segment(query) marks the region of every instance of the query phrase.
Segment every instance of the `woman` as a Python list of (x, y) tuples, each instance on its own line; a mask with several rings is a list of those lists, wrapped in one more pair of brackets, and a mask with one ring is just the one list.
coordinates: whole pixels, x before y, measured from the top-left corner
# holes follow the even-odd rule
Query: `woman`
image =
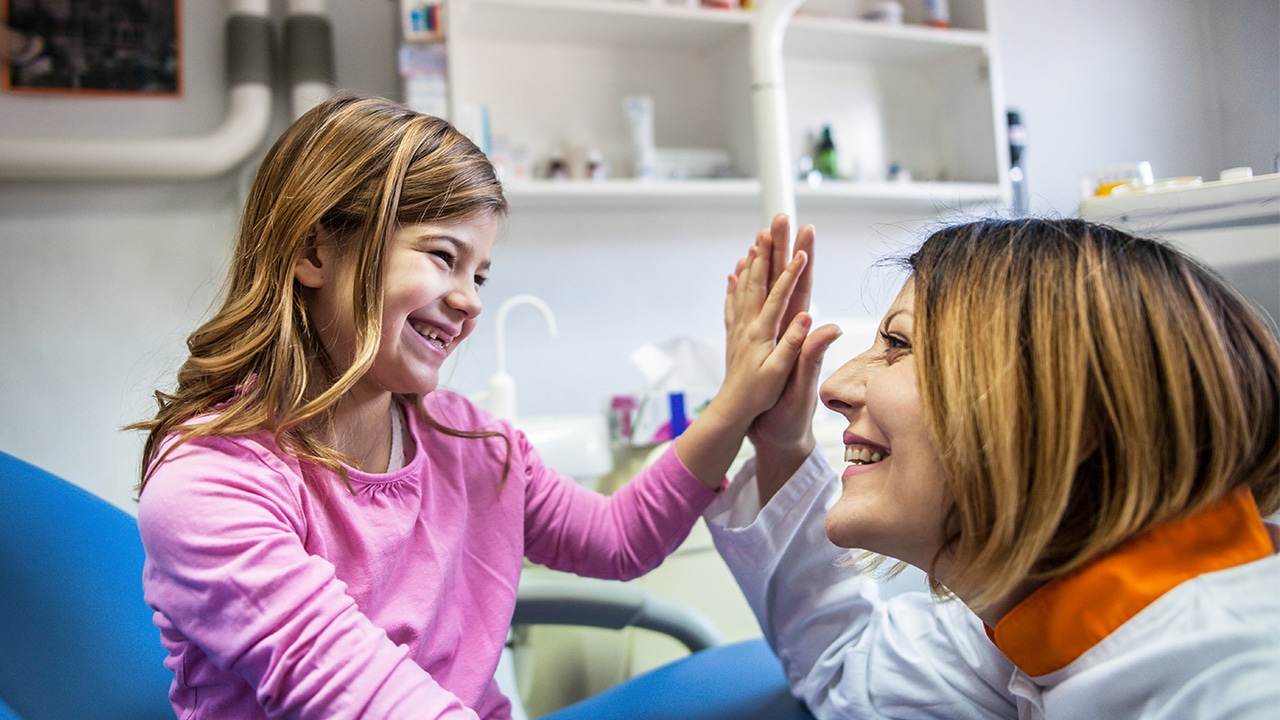
[[(758, 458), (706, 512), (718, 548), (737, 576), (794, 688), (818, 717), (1052, 718), (1274, 718), (1280, 711), (1280, 532), (1262, 519), (1280, 509), (1280, 345), (1274, 328), (1215, 274), (1166, 245), (1079, 220), (984, 221), (947, 228), (931, 236), (907, 262), (910, 274), (870, 349), (842, 366), (821, 387), (822, 402), (847, 418), (845, 466), (837, 488), (809, 429), (812, 389), (830, 330), (811, 332), (784, 400), (757, 420), (751, 432)], [(880, 599), (875, 580), (855, 575), (837, 547), (858, 548), (853, 564), (875, 567), (884, 556), (924, 569), (934, 591)]]

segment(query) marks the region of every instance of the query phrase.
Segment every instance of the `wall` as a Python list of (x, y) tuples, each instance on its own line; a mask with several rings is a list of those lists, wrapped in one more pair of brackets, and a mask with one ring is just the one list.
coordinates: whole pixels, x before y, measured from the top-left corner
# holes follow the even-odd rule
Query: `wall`
[(1273, 172), (1274, 155), (1280, 151), (1280, 3), (1275, 0), (1234, 0), (1227, 2), (1148, 0), (1081, 0), (1067, 4), (1042, 0), (995, 0), (998, 43), (1002, 53), (1007, 104), (1020, 109), (1029, 134), (1026, 164), (1033, 213), (1071, 214), (1077, 206), (1080, 175), (1115, 162), (1150, 160), (1156, 177), (1198, 176), (1215, 181), (1221, 168), (1248, 165), (1258, 174)]
[[(182, 341), (216, 296), (238, 210), (244, 175), (190, 184), (77, 185), (0, 183), (0, 448), (60, 474), (130, 510), (140, 439), (117, 428), (149, 414), (151, 390), (168, 382), (181, 359)], [(1191, 0), (1085, 0), (1072, 4), (995, 0), (1008, 102), (1022, 110), (1031, 135), (1027, 161), (1035, 212), (1073, 214), (1079, 175), (1101, 165), (1131, 159), (1150, 159), (1158, 175), (1212, 175), (1229, 164), (1251, 164), (1261, 173), (1280, 144), (1276, 43), (1280, 30), (1276, 0), (1208, 3)], [(491, 311), (512, 293), (531, 292), (544, 298), (557, 314), (561, 337), (551, 340), (529, 308), (511, 315), (508, 368), (520, 384), (522, 413), (593, 412), (610, 393), (634, 390), (644, 381), (627, 357), (640, 344), (681, 334), (716, 339), (723, 278), (755, 232), (757, 209), (745, 205), (705, 210), (558, 213), (517, 207), (501, 235), (485, 300)], [(215, 126), (222, 113), (221, 3), (186, 2), (187, 91), (181, 100), (81, 101), (0, 95), (0, 134), (118, 136), (199, 133)], [(801, 206), (801, 218), (820, 227), (817, 308), (828, 316), (876, 315), (892, 295), (894, 280), (887, 272), (867, 272), (877, 256), (905, 249), (926, 217), (918, 208), (854, 212), (810, 211)], [(332, 0), (339, 85), (394, 96), (394, 3)], [(448, 382), (465, 391), (479, 390), (493, 369), (493, 324), (482, 325), (453, 366)]]

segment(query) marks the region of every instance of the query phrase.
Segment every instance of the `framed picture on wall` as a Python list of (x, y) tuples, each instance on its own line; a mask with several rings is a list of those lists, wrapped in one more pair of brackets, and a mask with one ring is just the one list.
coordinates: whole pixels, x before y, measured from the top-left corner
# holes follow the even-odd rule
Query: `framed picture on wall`
[(180, 0), (0, 0), (0, 53), (5, 92), (90, 95), (175, 95), (181, 93), (181, 45)]

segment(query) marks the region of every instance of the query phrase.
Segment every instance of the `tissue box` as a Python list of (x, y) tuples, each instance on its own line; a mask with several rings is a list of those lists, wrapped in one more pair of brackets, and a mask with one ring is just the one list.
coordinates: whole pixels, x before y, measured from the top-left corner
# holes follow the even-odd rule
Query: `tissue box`
[(676, 391), (647, 391), (638, 394), (614, 396), (611, 402), (611, 430), (616, 440), (634, 446), (656, 445), (677, 438), (708, 404), (715, 394), (716, 389), (702, 388)]

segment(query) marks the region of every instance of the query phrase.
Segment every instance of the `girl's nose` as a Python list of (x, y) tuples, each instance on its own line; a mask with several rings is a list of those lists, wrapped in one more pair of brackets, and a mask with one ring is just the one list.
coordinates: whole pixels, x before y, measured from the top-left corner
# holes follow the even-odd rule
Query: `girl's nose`
[(820, 387), (820, 398), (826, 407), (847, 417), (851, 413), (863, 405), (865, 398), (866, 374), (867, 363), (864, 354), (851, 359), (835, 371)]
[(474, 318), (479, 315), (482, 309), (482, 302), (475, 284), (470, 282), (463, 282), (447, 295), (446, 300), (450, 307), (462, 313), (468, 318)]

